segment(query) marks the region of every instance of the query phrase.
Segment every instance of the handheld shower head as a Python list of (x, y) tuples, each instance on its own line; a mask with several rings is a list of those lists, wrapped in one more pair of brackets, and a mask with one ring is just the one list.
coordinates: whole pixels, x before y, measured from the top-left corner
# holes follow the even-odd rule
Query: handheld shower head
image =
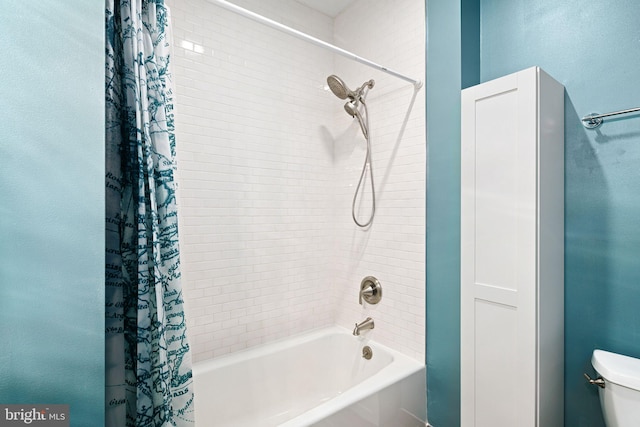
[(363, 123), (363, 118), (359, 110), (360, 104), (364, 106), (366, 111), (365, 99), (367, 91), (374, 87), (375, 81), (372, 79), (364, 83), (355, 91), (350, 90), (342, 80), (335, 75), (330, 75), (327, 79), (327, 83), (332, 92), (340, 99), (348, 99), (344, 106), (344, 110), (353, 118), (357, 118), (364, 136), (368, 139), (368, 124)]
[(344, 99), (354, 96), (354, 94), (346, 85), (340, 78), (335, 75), (330, 75), (327, 79), (327, 83), (332, 92), (340, 99)]
[(347, 101), (344, 105), (344, 110), (352, 117), (356, 117), (357, 114), (359, 114), (358, 108), (358, 104), (357, 100), (349, 100), (351, 101)]

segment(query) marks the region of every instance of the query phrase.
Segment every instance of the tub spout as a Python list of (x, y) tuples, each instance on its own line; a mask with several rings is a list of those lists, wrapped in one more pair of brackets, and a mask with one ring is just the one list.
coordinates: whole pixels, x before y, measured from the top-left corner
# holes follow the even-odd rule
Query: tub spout
[(374, 323), (373, 318), (369, 317), (360, 323), (356, 323), (354, 328), (353, 333), (354, 336), (358, 336), (360, 335), (360, 331), (365, 330), (374, 329)]

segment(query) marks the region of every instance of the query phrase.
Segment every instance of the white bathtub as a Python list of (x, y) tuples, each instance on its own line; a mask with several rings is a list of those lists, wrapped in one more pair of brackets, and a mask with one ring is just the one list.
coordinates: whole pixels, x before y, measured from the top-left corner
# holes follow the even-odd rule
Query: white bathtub
[[(292, 427), (312, 426), (333, 427), (424, 427), (426, 417), (425, 366), (393, 350), (362, 337), (356, 337), (346, 330), (336, 326), (283, 341), (193, 365), (196, 419), (196, 427), (267, 427), (271, 426)], [(373, 356), (370, 361), (362, 358), (362, 349), (366, 344), (372, 348)]]

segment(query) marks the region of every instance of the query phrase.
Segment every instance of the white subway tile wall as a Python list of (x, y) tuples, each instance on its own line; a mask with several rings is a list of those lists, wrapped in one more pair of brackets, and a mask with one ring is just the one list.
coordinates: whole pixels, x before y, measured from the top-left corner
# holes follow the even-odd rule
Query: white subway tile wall
[[(333, 253), (334, 277), (334, 305), (337, 309), (335, 322), (347, 328), (371, 315), (376, 325), (371, 335), (374, 339), (417, 359), (424, 360), (425, 348), (425, 292), (426, 154), (425, 87), (416, 92), (411, 84), (337, 55), (335, 59), (335, 72), (353, 87), (372, 78), (377, 82), (367, 98), (370, 116), (373, 168), (376, 191), (376, 214), (373, 225), (367, 232), (355, 227), (350, 217), (351, 200), (360, 172), (366, 148), (365, 143), (352, 119), (338, 107), (330, 126), (337, 133), (349, 129), (337, 142), (335, 156), (336, 230)], [(415, 79), (423, 80), (425, 76), (425, 2), (420, 0), (360, 0), (336, 17), (334, 23), (334, 44)], [(359, 282), (369, 274), (378, 278), (383, 288), (383, 299), (375, 306), (358, 306)], [(360, 205), (360, 218), (367, 218), (370, 204), (367, 197)]]
[[(411, 85), (208, 3), (204, 0), (171, 0), (174, 46), (173, 68), (177, 106), (176, 123), (179, 169), (179, 197), (182, 268), (189, 333), (195, 362), (335, 323), (348, 327), (370, 315), (376, 320), (373, 338), (423, 361), (425, 348), (425, 219), (426, 135), (423, 88), (416, 95)], [(359, 0), (334, 19), (292, 0), (235, 0), (238, 5), (342, 47), (418, 79), (424, 78), (424, 5), (423, 1)], [(376, 219), (368, 231), (358, 230), (351, 218), (351, 202), (364, 160), (366, 143), (356, 122), (343, 111), (343, 103), (326, 88), (326, 76), (337, 73), (353, 89), (372, 77), (377, 81), (366, 100), (369, 107), (377, 204)], [(384, 296), (379, 306), (363, 308), (358, 305), (359, 283), (367, 275), (374, 275), (382, 282)], [(367, 217), (371, 194), (367, 180), (359, 215), (362, 219)]]

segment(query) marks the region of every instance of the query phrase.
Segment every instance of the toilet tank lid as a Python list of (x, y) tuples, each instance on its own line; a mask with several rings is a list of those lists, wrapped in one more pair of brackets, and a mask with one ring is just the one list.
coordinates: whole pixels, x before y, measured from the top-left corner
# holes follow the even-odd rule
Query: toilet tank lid
[(601, 350), (594, 350), (592, 357), (592, 364), (595, 370), (606, 380), (616, 384), (640, 391), (640, 359), (630, 357)]

